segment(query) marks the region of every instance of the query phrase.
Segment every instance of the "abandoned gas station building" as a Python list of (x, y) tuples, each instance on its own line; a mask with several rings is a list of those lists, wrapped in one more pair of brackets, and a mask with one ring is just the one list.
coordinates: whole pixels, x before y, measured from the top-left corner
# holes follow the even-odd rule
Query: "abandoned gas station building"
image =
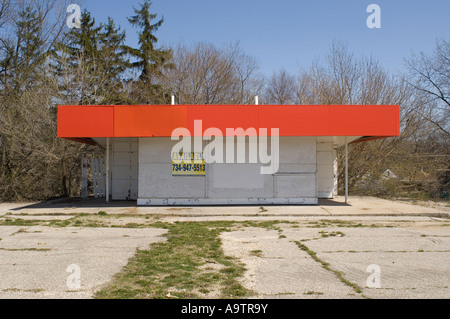
[[(395, 105), (127, 105), (105, 106), (73, 106), (63, 105), (58, 107), (58, 137), (100, 146), (105, 150), (106, 200), (136, 199), (138, 205), (174, 205), (317, 204), (319, 198), (331, 198), (337, 194), (337, 160), (336, 149), (350, 143), (363, 142), (371, 139), (396, 136), (400, 135), (399, 106)], [(189, 136), (193, 138), (183, 146), (190, 144), (192, 148), (176, 146)]]

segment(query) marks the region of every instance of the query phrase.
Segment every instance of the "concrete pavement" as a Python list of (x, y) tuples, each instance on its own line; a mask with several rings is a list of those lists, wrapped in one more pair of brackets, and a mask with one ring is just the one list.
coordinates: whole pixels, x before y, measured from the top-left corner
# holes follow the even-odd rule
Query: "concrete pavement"
[(46, 203), (0, 203), (0, 216), (7, 214), (18, 214), (37, 215), (54, 214), (67, 215), (83, 213), (95, 214), (101, 211), (106, 211), (110, 214), (145, 214), (194, 217), (199, 216), (324, 216), (424, 216), (446, 217), (450, 215), (450, 203), (421, 202), (420, 205), (371, 197), (351, 196), (347, 205), (343, 196), (338, 196), (334, 199), (328, 200), (319, 200), (319, 205), (267, 206), (208, 206), (186, 207), (136, 207), (135, 202), (113, 202), (106, 204), (103, 198), (82, 200), (75, 199), (54, 201)]
[(0, 226), (0, 299), (32, 299), (39, 298), (66, 299), (91, 298), (95, 290), (110, 280), (112, 276), (120, 271), (134, 254), (137, 248), (148, 249), (151, 243), (165, 240), (163, 235), (167, 230), (151, 228), (140, 229), (120, 228), (83, 228), (75, 227), (61, 228), (34, 226), (29, 227), (15, 226)]
[[(400, 219), (393, 217), (374, 218), (370, 217), (362, 217), (357, 220), (349, 218), (338, 221), (334, 219), (305, 218), (294, 224), (279, 224), (279, 231), (258, 229), (221, 233), (225, 254), (241, 259), (247, 266), (248, 270), (242, 284), (258, 293), (254, 298), (338, 298), (342, 299), (365, 298), (450, 298), (450, 220), (421, 217), (409, 217)], [(303, 249), (296, 245), (299, 241)], [(316, 255), (313, 259), (310, 253)]]
[[(154, 221), (175, 222), (224, 220), (247, 221), (281, 221), (273, 228), (240, 227), (221, 234), (222, 247), (226, 255), (236, 257), (246, 265), (247, 271), (242, 280), (244, 285), (255, 292), (255, 298), (450, 298), (450, 209), (446, 203), (426, 203), (426, 206), (369, 197), (351, 197), (348, 206), (340, 196), (334, 200), (325, 200), (314, 206), (176, 207), (135, 207), (132, 202), (104, 204), (101, 200), (37, 203), (0, 204), (0, 298), (91, 298), (96, 289), (110, 281), (113, 275), (122, 269), (138, 248), (148, 249), (152, 243), (165, 240), (163, 229), (147, 228), (132, 228), (128, 225), (146, 225)], [(63, 222), (82, 213), (94, 221), (101, 221), (106, 227), (48, 227), (44, 223), (54, 221)], [(72, 288), (78, 277), (80, 286)], [(13, 225), (15, 221), (20, 221), (20, 226)], [(100, 210), (107, 214), (99, 215)], [(37, 226), (32, 221), (39, 221)]]

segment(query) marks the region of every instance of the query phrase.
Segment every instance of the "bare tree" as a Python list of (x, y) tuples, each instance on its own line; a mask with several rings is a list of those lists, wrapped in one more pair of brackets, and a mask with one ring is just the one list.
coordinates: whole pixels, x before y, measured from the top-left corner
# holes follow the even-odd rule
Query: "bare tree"
[[(418, 184), (414, 184), (418, 176), (428, 176), (430, 183), (427, 187), (428, 190), (435, 190), (439, 187), (438, 176), (439, 169), (446, 169), (445, 161), (446, 157), (433, 155), (446, 154), (446, 143), (430, 123), (424, 120), (415, 110), (422, 110), (426, 102), (422, 94), (404, 82), (401, 78), (390, 76), (375, 59), (363, 57), (356, 59), (349, 51), (345, 45), (333, 44), (325, 63), (314, 62), (309, 69), (300, 72), (296, 92), (298, 104), (362, 104), (383, 105), (388, 104), (400, 106), (401, 137), (376, 140), (352, 145), (349, 149), (349, 187), (354, 192), (359, 191), (366, 194), (379, 195), (397, 194), (402, 192), (406, 184), (410, 183), (411, 187), (419, 188)], [(344, 151), (339, 150), (339, 177), (341, 189), (344, 173)], [(385, 181), (380, 177), (388, 169), (399, 175), (399, 179), (389, 181)]]
[(62, 2), (54, 0), (26, 1), (10, 1), (9, 18), (4, 25), (6, 31), (0, 33), (3, 45), (0, 55), (0, 124), (0, 200), (20, 200), (43, 199), (72, 192), (78, 164), (75, 154), (80, 146), (74, 146), (65, 141), (56, 138), (56, 125), (55, 88), (52, 83), (53, 78), (47, 73), (48, 51), (58, 39), (64, 26), (64, 19), (66, 15), (63, 11)]
[(234, 67), (235, 69), (235, 76), (238, 81), (238, 90), (239, 94), (236, 101), (236, 104), (252, 104), (254, 101), (254, 96), (259, 94), (263, 90), (264, 82), (264, 77), (258, 72), (259, 68), (259, 63), (257, 59), (249, 56), (242, 52), (240, 48), (235, 45), (235, 50), (236, 50)]
[(421, 116), (444, 132), (447, 136), (450, 135), (450, 49), (450, 42), (445, 40), (437, 40), (433, 54), (429, 57), (422, 52), (414, 55), (406, 61), (409, 72), (405, 79), (406, 82), (416, 90), (424, 94), (422, 98), (426, 99), (426, 104), (421, 108), (415, 109)]
[(167, 78), (166, 87), (172, 90), (177, 97), (180, 104), (241, 104), (250, 103), (253, 96), (258, 94), (262, 87), (262, 79), (257, 72), (258, 64), (256, 60), (247, 56), (240, 50), (238, 46), (232, 46), (222, 49), (208, 43), (202, 42), (196, 44), (191, 48), (181, 45), (175, 49), (173, 62), (175, 67), (166, 74)]
[(10, 13), (11, 4), (11, 0), (0, 0), (0, 30), (7, 21)]
[(288, 104), (294, 104), (295, 98), (295, 77), (287, 72), (286, 70), (282, 69), (278, 71), (273, 73), (268, 82), (265, 94), (265, 102), (269, 104), (275, 104), (279, 105)]

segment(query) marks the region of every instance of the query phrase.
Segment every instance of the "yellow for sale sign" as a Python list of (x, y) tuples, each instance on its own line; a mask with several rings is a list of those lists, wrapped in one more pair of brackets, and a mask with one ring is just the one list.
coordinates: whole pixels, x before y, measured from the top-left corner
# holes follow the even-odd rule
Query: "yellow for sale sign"
[(206, 176), (206, 163), (203, 158), (203, 154), (198, 152), (186, 153), (181, 152), (176, 154), (176, 152), (172, 154), (172, 176)]

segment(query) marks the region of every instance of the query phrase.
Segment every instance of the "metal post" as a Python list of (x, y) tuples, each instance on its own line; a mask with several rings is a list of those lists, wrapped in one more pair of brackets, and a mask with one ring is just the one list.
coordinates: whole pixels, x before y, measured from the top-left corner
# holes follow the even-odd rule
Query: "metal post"
[(106, 203), (110, 202), (109, 201), (109, 163), (109, 138), (106, 138), (106, 172), (105, 176), (106, 188)]
[(91, 170), (92, 174), (93, 192), (94, 198), (97, 198), (98, 196), (98, 177), (97, 175), (98, 173), (96, 160), (93, 156), (91, 159)]
[(345, 137), (345, 203), (348, 203), (348, 148), (347, 137)]
[(88, 198), (88, 186), (87, 173), (88, 167), (87, 160), (84, 154), (82, 155), (81, 170), (82, 168), (81, 177), (81, 198), (85, 199)]
[(171, 105), (175, 105), (175, 97), (173, 94), (171, 97)]
[(259, 100), (258, 96), (255, 96), (255, 105), (259, 105)]

